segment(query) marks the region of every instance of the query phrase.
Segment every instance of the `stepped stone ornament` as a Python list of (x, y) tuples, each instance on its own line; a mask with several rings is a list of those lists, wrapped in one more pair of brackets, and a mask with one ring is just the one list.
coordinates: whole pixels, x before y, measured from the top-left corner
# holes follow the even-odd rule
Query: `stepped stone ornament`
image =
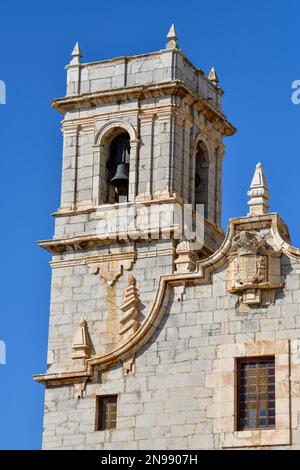
[(176, 33), (174, 24), (172, 24), (169, 31), (167, 35), (168, 42), (166, 45), (166, 49), (174, 49), (178, 47), (177, 41), (178, 37)]
[(87, 322), (84, 318), (81, 318), (79, 327), (77, 329), (74, 337), (72, 346), (73, 350), (72, 359), (86, 359), (90, 357), (90, 346), (88, 329)]
[(213, 84), (217, 86), (219, 82), (219, 79), (216, 72), (214, 67), (212, 67), (209, 73), (208, 78)]
[(259, 162), (256, 166), (255, 172), (251, 184), (250, 189), (247, 194), (251, 197), (248, 203), (250, 210), (248, 214), (250, 216), (263, 215), (268, 213), (269, 205), (267, 201), (270, 197), (268, 190), (265, 176), (263, 171), (262, 164)]
[(120, 336), (126, 341), (137, 331), (140, 326), (140, 323), (138, 319), (140, 312), (139, 307), (140, 301), (138, 293), (136, 286), (136, 278), (131, 274), (128, 278), (128, 285), (125, 290), (124, 297), (124, 302), (121, 308), (122, 313), (123, 312), (120, 320), (121, 326), (119, 333)]
[(232, 247), (233, 251), (229, 258), (229, 282), (228, 291), (242, 296), (240, 301), (247, 305), (256, 305), (261, 304), (268, 305), (274, 302), (275, 298), (276, 289), (282, 286), (281, 268), (280, 257), (282, 252), (268, 249), (265, 241), (258, 232), (242, 231), (233, 238), (232, 243)]

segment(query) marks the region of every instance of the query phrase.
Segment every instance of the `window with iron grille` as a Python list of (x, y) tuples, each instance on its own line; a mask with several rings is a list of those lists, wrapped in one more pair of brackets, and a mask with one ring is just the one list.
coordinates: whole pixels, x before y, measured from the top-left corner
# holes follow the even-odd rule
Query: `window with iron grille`
[(275, 428), (275, 359), (273, 355), (272, 357), (264, 357), (241, 359), (237, 361), (237, 386), (238, 430), (258, 428)]
[(99, 430), (115, 429), (117, 420), (117, 395), (112, 395), (108, 396), (97, 396), (97, 410), (96, 429)]

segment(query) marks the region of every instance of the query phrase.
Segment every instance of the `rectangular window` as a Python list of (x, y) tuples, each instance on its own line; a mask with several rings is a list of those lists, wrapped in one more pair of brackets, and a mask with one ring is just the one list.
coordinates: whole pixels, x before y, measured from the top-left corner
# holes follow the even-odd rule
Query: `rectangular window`
[(273, 355), (272, 357), (264, 357), (241, 359), (237, 360), (237, 389), (238, 421), (238, 430), (265, 428), (275, 428), (275, 359)]
[(117, 420), (117, 395), (112, 395), (108, 396), (97, 396), (97, 408), (96, 429), (98, 430), (102, 430), (115, 429)]

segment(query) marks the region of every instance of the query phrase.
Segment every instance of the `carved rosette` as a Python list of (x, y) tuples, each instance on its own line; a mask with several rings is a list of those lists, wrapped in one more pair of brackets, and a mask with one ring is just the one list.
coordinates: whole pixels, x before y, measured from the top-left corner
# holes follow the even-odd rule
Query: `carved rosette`
[(276, 289), (282, 286), (281, 269), (280, 260), (281, 252), (272, 250), (268, 248), (265, 241), (258, 232), (243, 231), (234, 237), (232, 243), (232, 252), (229, 258), (229, 280), (228, 291), (242, 296), (240, 301), (247, 305), (270, 304), (274, 302), (275, 298)]
[(120, 321), (121, 325), (121, 328), (119, 332), (123, 340), (127, 341), (137, 330), (140, 326), (140, 323), (138, 319), (140, 313), (139, 308), (140, 301), (138, 293), (136, 286), (136, 278), (131, 274), (128, 278), (128, 285), (125, 290), (124, 297), (124, 302), (121, 308), (122, 314)]

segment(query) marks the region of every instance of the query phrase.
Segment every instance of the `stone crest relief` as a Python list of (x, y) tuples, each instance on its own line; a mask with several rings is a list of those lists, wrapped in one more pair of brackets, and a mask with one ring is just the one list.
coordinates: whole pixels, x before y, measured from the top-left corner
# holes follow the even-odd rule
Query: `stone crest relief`
[(242, 231), (233, 238), (232, 245), (232, 252), (229, 258), (229, 274), (228, 291), (240, 295), (241, 302), (247, 305), (257, 305), (261, 304), (266, 305), (273, 303), (275, 299), (276, 289), (282, 286), (280, 259), (281, 253), (268, 247), (263, 237), (258, 232)]
[(252, 285), (254, 283), (260, 283), (266, 281), (267, 269), (266, 256), (246, 255), (245, 255), (234, 258), (234, 271), (236, 282), (241, 286), (247, 286), (248, 284)]

